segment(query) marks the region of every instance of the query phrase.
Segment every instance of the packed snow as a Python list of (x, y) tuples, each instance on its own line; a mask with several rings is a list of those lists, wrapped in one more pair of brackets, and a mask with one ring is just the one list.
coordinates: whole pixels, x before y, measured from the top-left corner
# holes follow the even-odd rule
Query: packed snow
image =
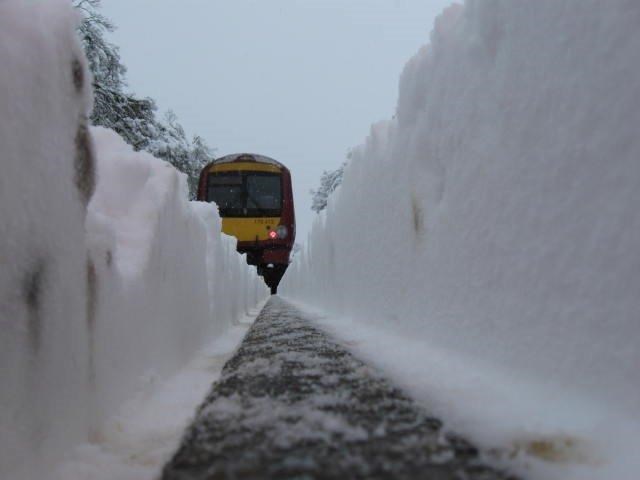
[(95, 318), (97, 344), (95, 351), (96, 375), (104, 380), (96, 382), (99, 411), (111, 411), (136, 387), (143, 370), (135, 371), (136, 364), (151, 370), (163, 377), (185, 363), (203, 340), (220, 334), (266, 294), (263, 282), (236, 251), (236, 238), (221, 234), (221, 222), (216, 210), (211, 205), (187, 202), (186, 179), (170, 165), (145, 153), (135, 152), (114, 132), (96, 127), (92, 130), (97, 149), (99, 183), (88, 208), (87, 226), (93, 262), (104, 291), (111, 293), (113, 302), (104, 301)]
[(186, 178), (171, 166), (145, 153), (136, 153), (113, 132), (88, 127), (86, 118), (91, 106), (90, 78), (75, 30), (77, 19), (67, 1), (33, 2), (2, 0), (0, 4), (0, 153), (3, 168), (0, 180), (0, 383), (0, 477), (15, 480), (41, 478), (75, 446), (88, 442), (99, 443), (111, 417), (152, 379), (157, 384), (184, 366), (199, 348), (224, 334), (236, 321), (268, 294), (263, 283), (235, 250), (235, 239), (220, 234), (220, 219), (214, 205), (188, 203)]
[(223, 366), (235, 351), (260, 309), (262, 303), (224, 333), (202, 349), (178, 372), (165, 381), (159, 383), (157, 378), (149, 377), (139, 388), (102, 427), (100, 437), (77, 447), (67, 454), (65, 460), (58, 465), (53, 475), (55, 480), (155, 480), (163, 466), (177, 449), (185, 428), (215, 381), (220, 377)]
[(450, 427), (469, 434), (484, 446), (501, 448), (530, 478), (635, 479), (640, 468), (637, 441), (640, 430), (639, 336), (640, 288), (640, 138), (640, 3), (634, 0), (545, 0), (530, 2), (467, 0), (465, 5), (451, 5), (436, 21), (429, 43), (410, 60), (401, 75), (396, 117), (374, 125), (365, 143), (354, 151), (341, 185), (315, 223), (306, 246), (284, 277), (282, 291), (287, 297), (323, 310), (324, 324), (364, 356), (379, 365), (443, 417)]

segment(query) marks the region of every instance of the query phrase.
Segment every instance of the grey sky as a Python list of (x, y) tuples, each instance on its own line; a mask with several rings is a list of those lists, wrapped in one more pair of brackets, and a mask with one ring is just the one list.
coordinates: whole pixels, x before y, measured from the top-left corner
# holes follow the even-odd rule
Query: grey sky
[(309, 189), (317, 187), (322, 170), (334, 169), (343, 161), (348, 150), (362, 142), (373, 122), (392, 116), (395, 108), (399, 76), (404, 65), (419, 47), (427, 43), (434, 19), (452, 0), (103, 0), (103, 13), (113, 20), (118, 29), (110, 39), (120, 47), (123, 60), (127, 67), (130, 88), (138, 94), (156, 99), (161, 110), (173, 109), (189, 135), (199, 134), (220, 154), (240, 152), (256, 152), (275, 157), (292, 170), (298, 224), (298, 241), (304, 243), (314, 215), (310, 210)]

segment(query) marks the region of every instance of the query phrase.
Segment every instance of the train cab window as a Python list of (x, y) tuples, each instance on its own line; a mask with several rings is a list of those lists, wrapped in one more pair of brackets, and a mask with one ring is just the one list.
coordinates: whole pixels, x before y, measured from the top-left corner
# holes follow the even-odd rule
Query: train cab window
[(247, 208), (269, 210), (279, 210), (281, 206), (281, 180), (279, 175), (247, 175), (246, 181), (247, 195)]
[(241, 175), (235, 174), (220, 174), (218, 175), (209, 175), (208, 182), (208, 201), (214, 201), (218, 206), (221, 211), (240, 211), (244, 208), (243, 189), (243, 180)]
[(281, 176), (278, 174), (258, 172), (222, 172), (208, 175), (207, 201), (214, 201), (218, 205), (221, 216), (226, 217), (257, 217), (280, 216), (282, 203), (281, 184)]

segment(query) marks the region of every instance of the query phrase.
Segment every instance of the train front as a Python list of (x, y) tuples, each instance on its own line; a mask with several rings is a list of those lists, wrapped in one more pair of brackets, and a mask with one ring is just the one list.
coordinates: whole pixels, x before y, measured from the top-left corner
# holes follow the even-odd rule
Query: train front
[(284, 165), (268, 157), (250, 154), (237, 154), (223, 157), (206, 166), (201, 173), (198, 192), (198, 200), (216, 203), (219, 207), (223, 232), (236, 237), (238, 241), (237, 248), (240, 253), (246, 253), (248, 264), (257, 266), (258, 275), (261, 275), (273, 294), (277, 293), (277, 287), (289, 264), (290, 253), (295, 239), (295, 217), (290, 172)]

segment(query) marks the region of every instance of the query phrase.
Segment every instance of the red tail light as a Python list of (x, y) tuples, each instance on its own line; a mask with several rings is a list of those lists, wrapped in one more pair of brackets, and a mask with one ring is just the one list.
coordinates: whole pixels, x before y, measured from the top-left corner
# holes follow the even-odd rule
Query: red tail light
[(271, 239), (277, 239), (278, 236), (276, 231), (274, 230), (273, 230), (268, 233), (270, 234), (268, 234)]

